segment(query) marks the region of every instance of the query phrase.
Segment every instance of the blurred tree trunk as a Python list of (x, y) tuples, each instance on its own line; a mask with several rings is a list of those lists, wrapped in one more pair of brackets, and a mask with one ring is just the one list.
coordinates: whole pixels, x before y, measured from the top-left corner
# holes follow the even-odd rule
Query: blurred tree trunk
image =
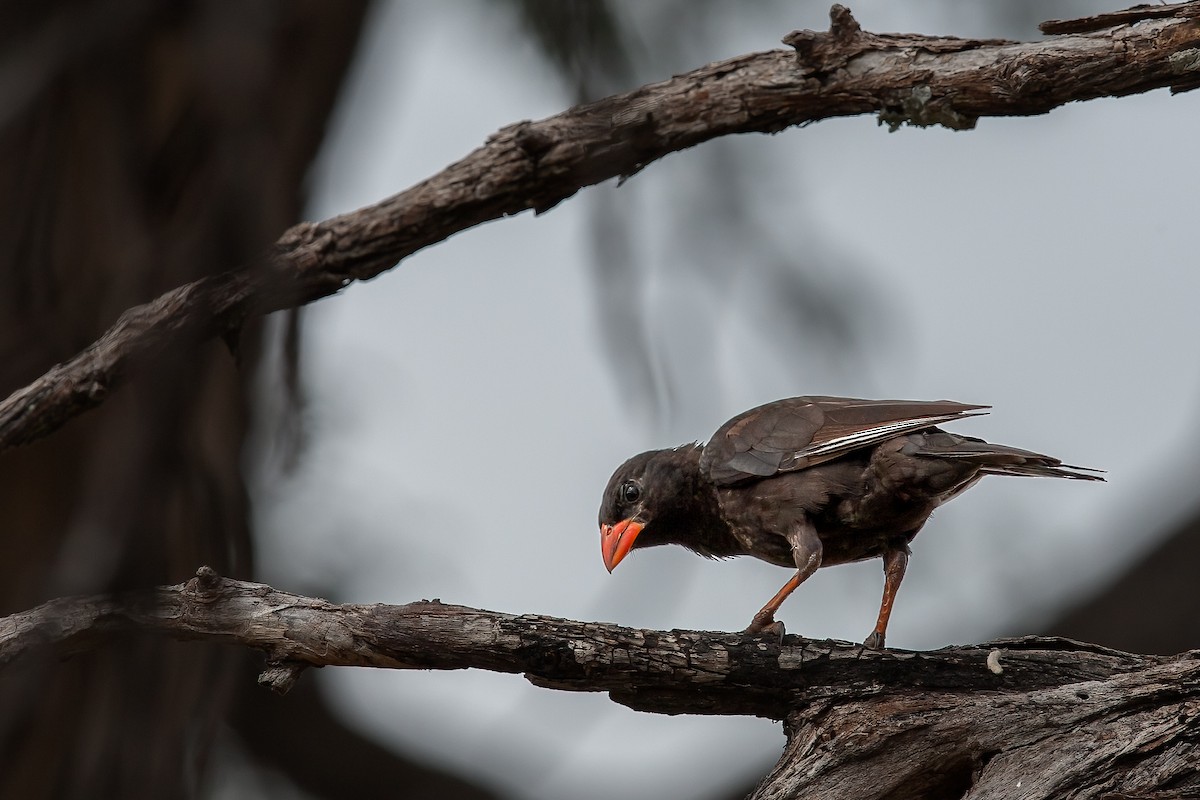
[(1048, 634), (1064, 636), (1136, 653), (1169, 655), (1200, 647), (1200, 617), (1196, 608), (1196, 565), (1200, 563), (1200, 508), (1196, 508), (1175, 526), (1151, 550), (1130, 562), (1124, 570), (1074, 603), (1071, 607), (1041, 626)]
[[(41, 3), (8, 0), (0, 5), (3, 76), (0, 87), (0, 342), (0, 394), (6, 395), (91, 342), (127, 308), (198, 277), (253, 261), (301, 212), (304, 179), (356, 42), (367, 3), (263, 0), (253, 2), (105, 0)], [(0, 614), (56, 596), (178, 581), (206, 562), (247, 578), (251, 574), (247, 500), (240, 469), (257, 337), (249, 331), (234, 356), (219, 344), (164, 360), (141, 372), (120, 395), (56, 435), (0, 458)], [(126, 645), (59, 662), (34, 663), (9, 672), (0, 686), (0, 797), (179, 797), (193, 794), (215, 727), (228, 711), (232, 668), (242, 656), (217, 649), (131, 639)]]

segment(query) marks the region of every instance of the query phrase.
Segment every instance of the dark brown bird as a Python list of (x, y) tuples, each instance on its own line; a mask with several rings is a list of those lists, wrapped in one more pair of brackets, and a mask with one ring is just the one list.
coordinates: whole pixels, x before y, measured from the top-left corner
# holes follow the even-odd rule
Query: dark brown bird
[(938, 424), (985, 413), (988, 407), (944, 401), (871, 400), (810, 396), (780, 400), (746, 411), (724, 424), (706, 445), (695, 444), (643, 453), (628, 460), (611, 476), (599, 512), (603, 561), (610, 573), (631, 549), (675, 543), (708, 557), (749, 556), (799, 570), (753, 618), (746, 632), (758, 632), (773, 624), (775, 612), (791, 592), (820, 567), (882, 557), (886, 585), (877, 622), (865, 645), (882, 649), (895, 596), (906, 570), (910, 543), (935, 509), (989, 474), (1103, 480), (1094, 469), (1063, 464), (1058, 458), (942, 431)]

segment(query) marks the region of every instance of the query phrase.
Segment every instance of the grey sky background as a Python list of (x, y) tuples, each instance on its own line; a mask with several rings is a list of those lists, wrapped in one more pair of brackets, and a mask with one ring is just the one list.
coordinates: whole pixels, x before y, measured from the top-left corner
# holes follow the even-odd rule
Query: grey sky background
[[(311, 443), (298, 470), (286, 478), (264, 467), (256, 493), (264, 577), (283, 588), (313, 587), (347, 601), (401, 603), (428, 597), (507, 612), (548, 614), (654, 628), (740, 629), (789, 574), (751, 559), (710, 563), (675, 547), (638, 552), (608, 576), (600, 560), (595, 513), (608, 475), (625, 457), (650, 448), (706, 439), (725, 419), (753, 405), (798, 393), (956, 400), (993, 404), (993, 415), (953, 426), (955, 430), (1109, 470), (1109, 484), (991, 478), (938, 513), (920, 535), (888, 636), (892, 647), (925, 648), (1025, 632), (1032, 621), (1117, 569), (1195, 502), (1199, 318), (1195, 253), (1198, 93), (1158, 93), (1076, 105), (1039, 118), (983, 119), (974, 132), (881, 128), (869, 117), (833, 121), (772, 136), (741, 136), (670, 156), (618, 188), (612, 182), (586, 190), (539, 219), (528, 214), (475, 228), (411, 258), (394, 271), (309, 309), (304, 344)], [(469, 772), (517, 798), (706, 797), (762, 774), (784, 743), (779, 726), (762, 720), (638, 715), (599, 696), (549, 692), (510, 675), (337, 670), (319, 676), (356, 723), (398, 746)], [(475, 3), (380, 6), (315, 177), (314, 220), (372, 203), (440, 170), (507, 123), (554, 114), (570, 106), (569, 94), (501, 10)], [(605, 356), (589, 243), (589, 206), (612, 194), (628, 216), (640, 285), (627, 292), (659, 346), (652, 360), (676, 382), (670, 406), (651, 416), (623, 399), (635, 390)], [(858, 349), (836, 352), (779, 317), (756, 249), (713, 238), (712, 219), (679, 210), (716, 208), (729, 178), (713, 172), (710, 147), (726, 147), (746, 197), (739, 213), (831, 296), (856, 300)], [(787, 602), (780, 615), (792, 633), (861, 641), (873, 622), (882, 582), (878, 561), (820, 571)], [(809, 2), (765, 6), (752, 14), (718, 5), (720, 37), (679, 48), (683, 62), (637, 78), (643, 83), (741, 52), (774, 48), (793, 27), (826, 28), (828, 6)], [(866, 30), (1002, 36), (980, 3), (903, 7), (877, 0), (852, 5)], [(1110, 7), (1076, 2), (1081, 14)]]

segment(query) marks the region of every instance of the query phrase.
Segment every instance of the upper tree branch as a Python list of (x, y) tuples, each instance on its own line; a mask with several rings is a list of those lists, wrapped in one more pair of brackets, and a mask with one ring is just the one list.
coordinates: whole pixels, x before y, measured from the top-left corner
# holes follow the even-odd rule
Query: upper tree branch
[(894, 128), (902, 123), (969, 128), (982, 116), (1037, 115), (1069, 102), (1136, 93), (1162, 87), (1193, 89), (1200, 78), (1200, 0), (1173, 6), (1132, 9), (1112, 17), (1119, 27), (1090, 31), (1099, 18), (1082, 21), (1083, 32), (1028, 43), (863, 32), (846, 9), (834, 5), (830, 32), (796, 31), (784, 38), (795, 50), (754, 53), (719, 62), (535, 122), (523, 121), (496, 132), (482, 147), (428, 179), (373, 206), (317, 223), (302, 223), (283, 233), (272, 255), (254, 269), (229, 272), (183, 286), (126, 313), (97, 342), (0, 403), (0, 451), (35, 440), (103, 401), (136, 364), (214, 335), (234, 339), (246, 319), (334, 294), (352, 281), (372, 278), (419, 250), (483, 222), (528, 210), (545, 211), (585, 187), (613, 177), (629, 177), (662, 156), (726, 134), (775, 131), (827, 118), (872, 113)]
[(1043, 33), (1058, 35), (1084, 32), (1098, 30), (1149, 19), (1160, 19), (1174, 17), (1196, 16), (1196, 10), (1193, 3), (1186, 2), (1175, 4), (1143, 4), (1124, 10), (1096, 15), (1091, 17), (1069, 20), (1051, 20), (1040, 24), (1039, 28)]

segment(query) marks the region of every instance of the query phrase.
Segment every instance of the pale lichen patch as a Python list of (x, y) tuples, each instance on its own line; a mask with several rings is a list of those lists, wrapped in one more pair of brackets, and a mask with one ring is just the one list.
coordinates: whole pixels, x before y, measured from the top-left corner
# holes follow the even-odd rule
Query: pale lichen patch
[(1173, 73), (1180, 74), (1200, 71), (1200, 48), (1189, 48), (1169, 55), (1168, 62)]

